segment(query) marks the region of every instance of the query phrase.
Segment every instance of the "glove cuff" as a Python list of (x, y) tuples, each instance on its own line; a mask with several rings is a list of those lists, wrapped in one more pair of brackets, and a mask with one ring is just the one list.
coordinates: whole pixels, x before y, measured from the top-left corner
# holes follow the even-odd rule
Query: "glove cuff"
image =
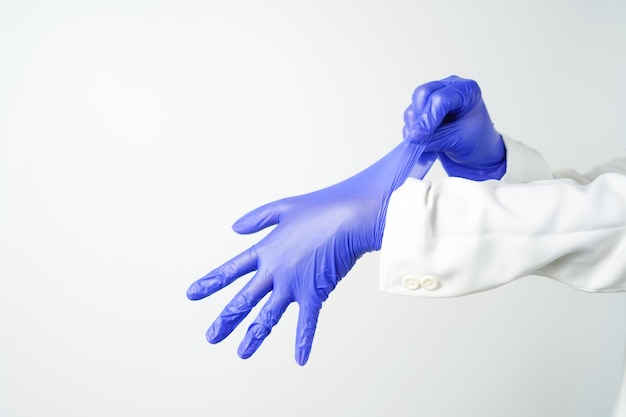
[(439, 157), (446, 172), (450, 177), (459, 177), (476, 181), (495, 180), (499, 180), (503, 177), (507, 170), (507, 159), (505, 154), (502, 160), (496, 164), (486, 167), (468, 167), (453, 162), (443, 153), (439, 153)]

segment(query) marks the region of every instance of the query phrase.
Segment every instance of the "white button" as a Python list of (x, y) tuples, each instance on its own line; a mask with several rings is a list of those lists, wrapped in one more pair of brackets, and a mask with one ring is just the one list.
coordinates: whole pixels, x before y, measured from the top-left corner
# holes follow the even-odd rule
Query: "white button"
[(434, 290), (438, 288), (439, 286), (439, 282), (437, 278), (433, 276), (427, 275), (428, 276), (423, 276), (420, 281), (421, 281), (421, 285), (424, 289), (429, 290)]
[(421, 284), (419, 279), (413, 276), (406, 276), (403, 280), (403, 284), (407, 289), (411, 290), (415, 290), (419, 289)]

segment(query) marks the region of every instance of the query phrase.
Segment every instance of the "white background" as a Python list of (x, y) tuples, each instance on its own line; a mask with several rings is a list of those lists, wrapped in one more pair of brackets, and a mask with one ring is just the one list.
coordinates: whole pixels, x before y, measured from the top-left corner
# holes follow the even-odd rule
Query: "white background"
[(607, 416), (617, 391), (626, 340), (626, 294), (586, 294), (545, 279), (530, 277), (486, 293), (456, 299), (436, 300), (393, 296), (377, 292), (378, 254), (365, 255), (325, 303), (309, 364), (300, 368), (293, 359), (297, 307), (293, 305), (256, 355), (244, 362), (235, 354), (248, 322), (220, 345), (208, 345), (203, 333), (244, 280), (203, 301), (189, 302), (184, 295), (189, 284), (260, 238), (236, 235), (229, 226), (248, 210), (271, 200), (331, 185), (374, 162), (401, 140), (402, 114), (416, 85), (453, 74), (478, 80), (497, 129), (540, 150), (553, 166), (585, 169), (625, 148), (626, 3), (622, 0), (432, 1), (66, 1), (0, 1), (0, 416), (482, 416)]

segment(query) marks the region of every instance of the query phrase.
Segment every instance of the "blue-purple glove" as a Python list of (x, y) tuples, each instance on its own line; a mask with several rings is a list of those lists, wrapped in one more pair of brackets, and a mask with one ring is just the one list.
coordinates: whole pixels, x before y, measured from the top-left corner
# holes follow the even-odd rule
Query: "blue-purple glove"
[(420, 143), (427, 137), (426, 152), (436, 152), (448, 175), (475, 180), (500, 179), (506, 171), (506, 150), (501, 136), (495, 129), (483, 101), (480, 88), (475, 81), (452, 76), (442, 80), (426, 83), (416, 88), (412, 97), (412, 102), (404, 113), (405, 125), (403, 131), (403, 139)]
[(235, 232), (243, 234), (253, 233), (273, 225), (277, 226), (258, 243), (193, 283), (187, 291), (188, 299), (197, 300), (209, 296), (250, 272), (257, 271), (254, 275), (225, 308), (209, 328), (206, 335), (209, 342), (216, 343), (227, 337), (265, 295), (272, 293), (249, 328), (238, 349), (239, 357), (246, 359), (255, 352), (291, 303), (297, 302), (299, 306), (295, 356), (298, 364), (304, 365), (308, 360), (322, 303), (363, 254), (380, 249), (384, 229), (387, 206), (391, 193), (404, 182), (410, 172), (421, 171), (423, 177), (437, 157), (434, 153), (422, 154), (423, 146), (404, 141), (382, 159), (358, 174), (333, 186), (307, 194), (275, 201), (251, 211), (232, 225)]

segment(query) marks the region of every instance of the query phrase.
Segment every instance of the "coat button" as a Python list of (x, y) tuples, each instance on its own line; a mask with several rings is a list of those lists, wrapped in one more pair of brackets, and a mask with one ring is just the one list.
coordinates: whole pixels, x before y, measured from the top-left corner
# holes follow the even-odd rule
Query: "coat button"
[(421, 284), (419, 279), (413, 276), (409, 275), (410, 276), (406, 276), (403, 280), (403, 285), (409, 290), (415, 290), (419, 289)]
[(439, 286), (439, 281), (436, 277), (428, 275), (427, 276), (423, 276), (420, 281), (423, 288), (427, 290), (434, 290), (438, 288)]

